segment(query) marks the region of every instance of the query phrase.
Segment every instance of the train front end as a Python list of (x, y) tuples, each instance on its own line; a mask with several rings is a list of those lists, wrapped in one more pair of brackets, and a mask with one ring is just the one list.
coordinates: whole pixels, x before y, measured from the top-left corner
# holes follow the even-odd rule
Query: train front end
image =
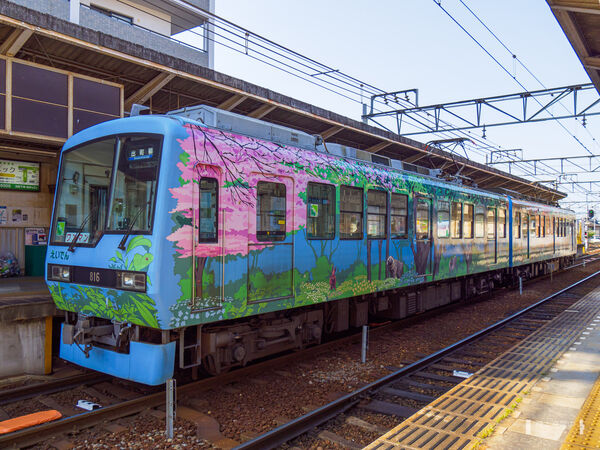
[(151, 385), (161, 384), (173, 374), (176, 342), (170, 342), (161, 326), (160, 269), (157, 256), (161, 249), (161, 223), (154, 218), (168, 213), (168, 206), (160, 201), (161, 160), (168, 154), (166, 138), (169, 134), (169, 120), (136, 117), (108, 122), (90, 128), (69, 139), (62, 150), (46, 264), (46, 280), (53, 299), (58, 309), (65, 311), (65, 320), (61, 329), (60, 357), (75, 364), (123, 378)]

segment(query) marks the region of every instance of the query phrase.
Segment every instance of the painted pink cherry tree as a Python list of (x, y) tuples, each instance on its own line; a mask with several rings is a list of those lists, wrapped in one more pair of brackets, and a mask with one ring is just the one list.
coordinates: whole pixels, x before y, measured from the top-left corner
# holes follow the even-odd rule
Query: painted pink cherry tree
[[(196, 297), (202, 297), (202, 278), (208, 258), (229, 255), (245, 256), (252, 250), (259, 250), (270, 246), (267, 242), (249, 247), (248, 243), (256, 244), (256, 187), (259, 180), (286, 184), (286, 211), (294, 211), (286, 219), (286, 234), (294, 233), (305, 227), (307, 216), (306, 197), (307, 183), (311, 181), (361, 186), (366, 189), (380, 187), (393, 192), (400, 187), (398, 177), (391, 177), (389, 172), (357, 161), (351, 162), (322, 153), (303, 150), (249, 137), (230, 134), (217, 130), (186, 124), (188, 137), (179, 141), (182, 151), (177, 167), (180, 173), (180, 186), (171, 188), (170, 193), (176, 201), (176, 207), (171, 212), (173, 218), (178, 224), (166, 239), (174, 243), (177, 256), (181, 261), (196, 255)], [(218, 243), (198, 243), (196, 235), (199, 222), (199, 180), (203, 177), (217, 178), (219, 186)], [(173, 312), (181, 315), (172, 319), (171, 323), (177, 327), (190, 323), (189, 308), (184, 306), (183, 299), (189, 299), (189, 294), (183, 293), (181, 305), (174, 305)], [(178, 272), (182, 277), (182, 286), (191, 286), (189, 278), (183, 273)], [(194, 320), (199, 318), (199, 314), (194, 314)], [(241, 308), (236, 314), (244, 314)]]
[[(201, 281), (207, 258), (225, 255), (247, 255), (249, 242), (256, 242), (256, 221), (249, 220), (248, 211), (256, 208), (256, 195), (255, 190), (258, 180), (272, 180), (285, 183), (287, 192), (295, 192), (293, 196), (287, 195), (287, 211), (294, 211), (293, 221), (286, 221), (286, 234), (302, 228), (306, 220), (306, 204), (294, 189), (304, 189), (309, 180), (317, 181), (323, 179), (316, 174), (318, 163), (307, 158), (306, 152), (253, 138), (227, 134), (221, 131), (188, 125), (188, 138), (180, 141), (181, 148), (185, 152), (177, 166), (181, 173), (180, 178), (181, 185), (170, 189), (171, 194), (177, 201), (176, 207), (169, 212), (181, 214), (187, 222), (166, 238), (175, 243), (176, 251), (180, 258), (190, 258), (194, 253), (198, 257), (196, 279)], [(222, 188), (219, 194), (219, 215), (218, 244), (197, 243), (193, 229), (199, 222), (199, 209), (192, 206), (198, 204), (199, 192), (199, 180), (203, 177), (216, 178)], [(256, 250), (270, 246), (266, 244), (262, 246), (253, 245), (252, 249)], [(221, 244), (226, 233), (226, 238), (223, 250)]]

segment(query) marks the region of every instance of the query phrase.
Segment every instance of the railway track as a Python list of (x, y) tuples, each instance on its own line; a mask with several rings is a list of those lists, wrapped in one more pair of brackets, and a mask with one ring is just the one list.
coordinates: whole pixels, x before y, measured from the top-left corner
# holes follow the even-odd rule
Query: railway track
[(101, 373), (95, 372), (83, 373), (60, 379), (16, 387), (11, 389), (0, 390), (0, 406), (32, 398), (41, 395), (48, 395), (82, 386), (109, 381), (111, 377)]
[(378, 414), (407, 418), (446, 392), (521, 340), (540, 328), (580, 299), (584, 292), (597, 284), (598, 271), (591, 275), (490, 326), (454, 344), (401, 368), (390, 374), (336, 400), (236, 447), (239, 450), (270, 449), (287, 443), (303, 448), (314, 445), (319, 441), (327, 441), (348, 448), (361, 448), (363, 447), (328, 429), (327, 423), (334, 429), (351, 426), (373, 432), (379, 427), (362, 420), (355, 415), (356, 410), (366, 410)]
[[(94, 411), (78, 413), (60, 420), (9, 434), (0, 437), (0, 448), (14, 448), (31, 446), (47, 440), (49, 437), (76, 432), (111, 421), (163, 406), (165, 395), (163, 391), (133, 398), (128, 398)], [(215, 378), (209, 378), (193, 382), (180, 386), (177, 391), (178, 398), (183, 399), (251, 377), (270, 371), (279, 369), (286, 364), (324, 354), (335, 348), (360, 341), (360, 334), (353, 334), (318, 346), (309, 348), (227, 373)], [(52, 385), (44, 383), (17, 388), (0, 393), (0, 405), (51, 393), (67, 390), (75, 387), (103, 382), (101, 373), (90, 380), (90, 374), (54, 381)], [(441, 308), (374, 328), (369, 333), (373, 337), (406, 325), (407, 322), (426, 321), (428, 317), (455, 308), (456, 303)], [(322, 423), (334, 417), (326, 404), (323, 417), (316, 422)], [(416, 393), (411, 400), (416, 402), (428, 400), (427, 394)], [(401, 369), (390, 376), (418, 367), (416, 362)], [(361, 393), (351, 393), (350, 397), (360, 400), (365, 396)], [(393, 395), (404, 389), (390, 388), (397, 390), (387, 392)], [(406, 412), (410, 412), (415, 406), (404, 406)], [(433, 370), (445, 370), (442, 364)], [(357, 402), (353, 401), (345, 409), (352, 407)], [(591, 263), (597, 259), (587, 258), (587, 262)], [(247, 448), (263, 448), (262, 443), (257, 446)], [(420, 383), (424, 385), (433, 386), (429, 383)], [(581, 262), (571, 267), (581, 266)], [(241, 446), (251, 445), (252, 441)], [(470, 370), (476, 370), (474, 365)]]

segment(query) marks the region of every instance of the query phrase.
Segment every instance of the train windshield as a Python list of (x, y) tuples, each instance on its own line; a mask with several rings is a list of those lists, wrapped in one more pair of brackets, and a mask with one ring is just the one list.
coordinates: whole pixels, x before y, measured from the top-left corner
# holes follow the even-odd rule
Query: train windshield
[(104, 233), (151, 233), (154, 208), (162, 137), (154, 135), (135, 135), (133, 136), (116, 136), (92, 142), (64, 152), (57, 190), (51, 243), (56, 244), (72, 244), (75, 239), (77, 245), (95, 245)]

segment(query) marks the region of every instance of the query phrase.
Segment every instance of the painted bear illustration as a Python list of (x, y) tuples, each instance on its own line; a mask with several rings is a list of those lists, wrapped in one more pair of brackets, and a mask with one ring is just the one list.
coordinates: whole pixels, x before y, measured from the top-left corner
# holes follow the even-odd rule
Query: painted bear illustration
[(451, 257), (449, 263), (449, 273), (452, 274), (456, 271), (457, 267), (457, 256), (455, 255)]
[(403, 261), (395, 259), (391, 256), (389, 256), (386, 261), (386, 265), (388, 276), (392, 278), (401, 278), (404, 271), (404, 265)]

